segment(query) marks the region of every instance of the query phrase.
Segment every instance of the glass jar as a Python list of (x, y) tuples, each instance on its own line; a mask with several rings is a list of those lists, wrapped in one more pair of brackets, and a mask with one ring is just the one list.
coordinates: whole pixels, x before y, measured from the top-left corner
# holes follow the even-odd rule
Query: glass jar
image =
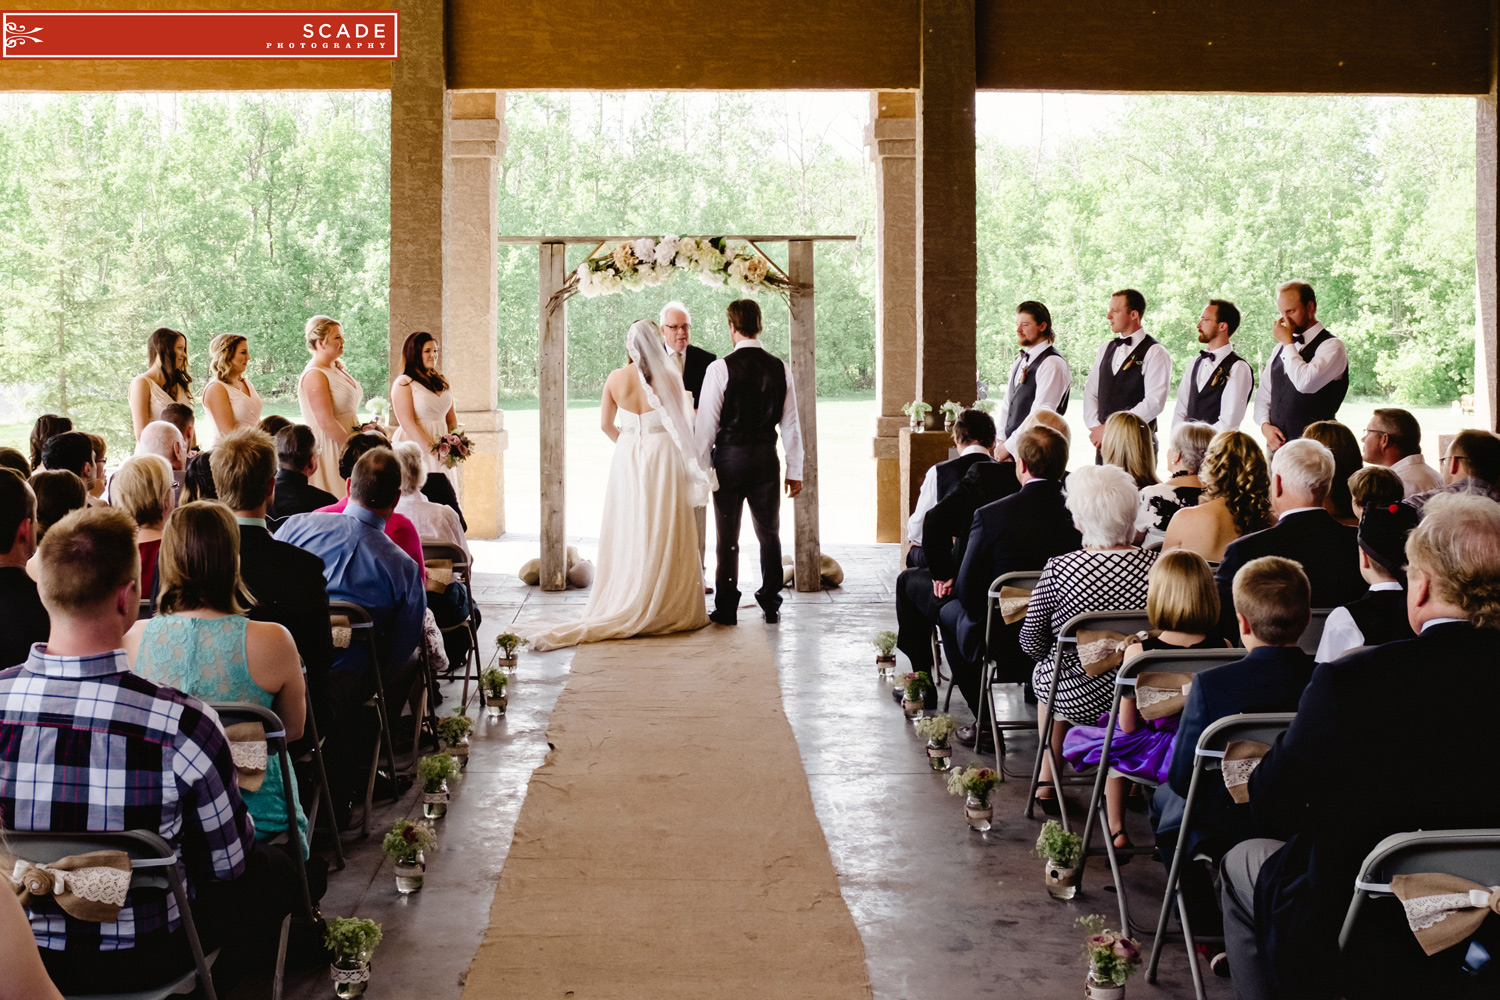
[(413, 859), (399, 859), (394, 863), (396, 886), (399, 894), (406, 895), (421, 891), (424, 883), (425, 867), (425, 858), (420, 850)]
[(1070, 900), (1077, 894), (1080, 870), (1078, 866), (1066, 868), (1049, 859), (1045, 866), (1045, 883), (1050, 895), (1054, 898), (1062, 900)]
[(370, 976), (370, 965), (368, 961), (342, 958), (336, 959), (330, 966), (330, 974), (335, 986), (335, 995), (340, 998), (357, 998), (365, 993)]
[(991, 821), (993, 814), (993, 806), (987, 801), (981, 800), (971, 793), (966, 796), (965, 805), (965, 816), (971, 829), (981, 832), (988, 832), (991, 828)]
[(896, 657), (893, 654), (889, 655), (877, 655), (875, 659), (878, 675), (883, 679), (888, 679), (892, 677), (894, 673), (896, 665)]
[(932, 770), (940, 772), (948, 771), (952, 763), (952, 750), (946, 741), (941, 743), (930, 739), (926, 747), (926, 755)]
[(905, 693), (902, 699), (902, 710), (907, 720), (915, 722), (923, 716), (924, 700), (920, 694), (914, 698), (910, 693)]
[(450, 796), (448, 785), (445, 779), (436, 790), (424, 790), (422, 797), (423, 814), (425, 819), (441, 819), (445, 816)]

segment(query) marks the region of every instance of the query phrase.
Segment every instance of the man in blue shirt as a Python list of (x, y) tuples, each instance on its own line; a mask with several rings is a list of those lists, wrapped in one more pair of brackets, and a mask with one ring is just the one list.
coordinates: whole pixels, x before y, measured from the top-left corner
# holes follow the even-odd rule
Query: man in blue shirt
[[(390, 449), (382, 446), (365, 454), (354, 467), (349, 482), (350, 503), (342, 513), (305, 513), (288, 518), (275, 538), (302, 548), (322, 558), (329, 600), (355, 603), (368, 611), (374, 622), (377, 647), (384, 667), (382, 677), (392, 713), (398, 711), (414, 675), (409, 666), (421, 638), (426, 601), (419, 568), (412, 558), (384, 534), (385, 524), (393, 513), (399, 496), (401, 477), (398, 461)], [(364, 645), (352, 642), (347, 648), (337, 649), (328, 681), (334, 719), (328, 742), (329, 779), (340, 820), (345, 819), (360, 762), (367, 759), (373, 732), (361, 707), (375, 689)]]

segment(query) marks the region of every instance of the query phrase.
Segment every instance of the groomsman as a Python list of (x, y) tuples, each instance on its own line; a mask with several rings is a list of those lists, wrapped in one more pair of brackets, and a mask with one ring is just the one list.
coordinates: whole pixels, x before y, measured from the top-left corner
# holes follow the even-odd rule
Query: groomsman
[(1066, 413), (1071, 391), (1071, 370), (1066, 360), (1055, 348), (1055, 335), (1049, 310), (1042, 302), (1027, 300), (1016, 307), (1016, 332), (1020, 353), (1010, 370), (1003, 412), (1002, 442), (995, 449), (997, 459), (1001, 461), (1014, 454), (1023, 428), (1029, 417), (1040, 410), (1052, 410), (1060, 414)]
[(1277, 287), (1278, 319), (1273, 323), (1272, 334), (1277, 342), (1263, 371), (1254, 413), (1271, 451), (1302, 436), (1306, 426), (1317, 421), (1336, 419), (1337, 412), (1347, 392), (1349, 380), (1346, 346), (1316, 319), (1317, 304), (1313, 287), (1304, 282), (1290, 281)]
[(1241, 317), (1237, 308), (1227, 300), (1213, 299), (1204, 308), (1197, 326), (1198, 340), (1203, 347), (1197, 359), (1188, 366), (1181, 381), (1173, 420), (1174, 426), (1187, 421), (1208, 423), (1217, 431), (1235, 430), (1240, 426), (1255, 384), (1251, 366), (1236, 354), (1230, 346), (1230, 338), (1240, 324)]
[(1147, 305), (1143, 295), (1135, 289), (1124, 289), (1112, 295), (1106, 317), (1115, 336), (1101, 346), (1085, 386), (1084, 419), (1098, 458), (1105, 422), (1115, 412), (1126, 410), (1136, 413), (1156, 431), (1158, 417), (1166, 406), (1173, 365), (1167, 349), (1148, 334), (1141, 323)]
[[(689, 310), (683, 302), (673, 300), (663, 307), (659, 315), (659, 326), (670, 362), (675, 365), (682, 376), (685, 388), (692, 394), (695, 415), (698, 408), (705, 373), (710, 363), (716, 359), (716, 355), (689, 343), (691, 324)], [(698, 536), (698, 548), (700, 556), (700, 569), (705, 563), (706, 529), (706, 507), (694, 507), (694, 513)], [(706, 592), (711, 593), (713, 588), (705, 586)]]

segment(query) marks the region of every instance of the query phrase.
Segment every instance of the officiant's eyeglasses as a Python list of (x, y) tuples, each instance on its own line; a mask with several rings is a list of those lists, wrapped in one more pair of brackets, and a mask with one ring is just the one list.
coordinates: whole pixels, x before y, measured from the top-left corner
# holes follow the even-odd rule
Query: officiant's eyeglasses
[(663, 324), (660, 329), (667, 330), (690, 330), (691, 323), (686, 322), (681, 324)]

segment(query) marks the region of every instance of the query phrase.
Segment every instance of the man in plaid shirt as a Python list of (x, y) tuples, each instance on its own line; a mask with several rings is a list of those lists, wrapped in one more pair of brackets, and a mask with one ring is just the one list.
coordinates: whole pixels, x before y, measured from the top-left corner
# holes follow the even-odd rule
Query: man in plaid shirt
[[(49, 642), (35, 645), (26, 663), (0, 671), (0, 826), (20, 830), (81, 831), (152, 830), (179, 850), (194, 897), (194, 919), (210, 948), (223, 921), (278, 924), (287, 881), (265, 849), (256, 847), (253, 823), (241, 799), (226, 737), (216, 715), (198, 700), (132, 674), (121, 640), (138, 615), (140, 565), (133, 520), (111, 507), (78, 510), (53, 527), (40, 548), (40, 596), (52, 619)], [(172, 966), (184, 968), (192, 962), (172, 895), (132, 891), (116, 922), (97, 925), (67, 916), (48, 899), (30, 908), (30, 923), (50, 975), (64, 993), (133, 990), (160, 983)]]

